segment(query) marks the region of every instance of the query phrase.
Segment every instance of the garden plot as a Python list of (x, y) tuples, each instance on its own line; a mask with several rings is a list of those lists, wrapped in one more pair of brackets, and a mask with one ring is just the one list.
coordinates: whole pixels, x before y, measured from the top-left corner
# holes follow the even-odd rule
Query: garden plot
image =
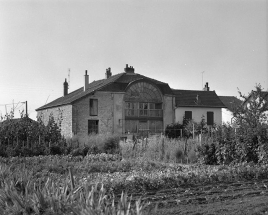
[[(60, 156), (43, 156), (28, 158), (2, 158), (0, 172), (0, 202), (1, 214), (17, 214), (26, 211), (32, 209), (37, 215), (42, 210), (51, 214), (72, 214), (74, 208), (77, 214), (91, 214), (81, 212), (89, 209), (89, 202), (85, 201), (83, 196), (101, 196), (103, 205), (96, 207), (100, 209), (112, 207), (118, 211), (117, 204), (121, 205), (121, 210), (124, 204), (127, 209), (130, 202), (132, 214), (164, 214), (191, 214), (232, 214), (236, 205), (245, 214), (252, 214), (255, 210), (257, 214), (261, 214), (268, 210), (264, 202), (268, 200), (267, 190), (268, 184), (268, 165), (258, 165), (245, 163), (231, 166), (213, 166), (194, 164), (181, 164), (128, 159), (121, 160), (115, 155), (98, 154), (84, 157)], [(97, 194), (91, 195), (92, 190)], [(125, 195), (122, 200), (122, 191)], [(7, 204), (10, 199), (13, 203)], [(136, 204), (140, 206), (136, 210)], [(70, 176), (70, 169), (73, 175)], [(106, 214), (115, 214), (111, 212)]]

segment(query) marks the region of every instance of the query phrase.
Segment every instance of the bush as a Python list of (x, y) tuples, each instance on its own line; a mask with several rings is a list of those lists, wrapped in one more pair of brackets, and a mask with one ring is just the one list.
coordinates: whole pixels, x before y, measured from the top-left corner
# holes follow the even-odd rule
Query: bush
[[(54, 118), (51, 114), (47, 125), (45, 126), (40, 117), (37, 121), (31, 120), (28, 116), (21, 114), (21, 119), (14, 119), (12, 112), (10, 115), (6, 115), (3, 122), (0, 125), (0, 135), (1, 151), (0, 156), (8, 156), (12, 157), (21, 155), (22, 156), (30, 156), (48, 154), (51, 152), (51, 154), (61, 154), (63, 150), (61, 148), (55, 147), (50, 149), (46, 148), (49, 142), (61, 145), (66, 142), (63, 138), (62, 140), (60, 125), (55, 122)], [(25, 147), (26, 142), (30, 144), (31, 148), (29, 146)], [(3, 149), (7, 150), (4, 154)]]
[(183, 160), (184, 159), (184, 155), (183, 151), (179, 148), (178, 147), (174, 153), (175, 153), (176, 162), (179, 162)]
[(77, 149), (73, 149), (70, 154), (73, 156), (84, 156), (84, 153), (82, 148), (75, 148)]
[(87, 154), (95, 154), (93, 155), (97, 154), (100, 154), (101, 152), (101, 150), (96, 146), (86, 146), (86, 147), (88, 150)]
[(181, 130), (185, 129), (184, 128), (184, 126), (183, 125), (178, 123), (174, 123), (174, 124), (167, 125), (166, 129), (165, 130), (165, 136), (169, 138), (173, 138), (172, 139), (181, 137)]
[(52, 145), (54, 146), (50, 146), (49, 150), (49, 154), (52, 155), (61, 155), (62, 154), (62, 150), (60, 146)]
[(103, 148), (103, 152), (107, 154), (118, 154), (120, 151), (119, 141), (120, 141), (119, 137), (115, 136), (111, 136), (104, 140)]
[(198, 146), (198, 153), (199, 161), (204, 164), (213, 165), (218, 164), (217, 156), (216, 155), (217, 149), (215, 144), (213, 143), (207, 144), (209, 143), (205, 143), (200, 146)]

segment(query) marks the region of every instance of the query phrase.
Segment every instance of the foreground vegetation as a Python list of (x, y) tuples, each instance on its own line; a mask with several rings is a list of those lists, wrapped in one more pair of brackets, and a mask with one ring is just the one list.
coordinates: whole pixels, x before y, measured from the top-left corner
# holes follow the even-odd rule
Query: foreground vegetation
[(227, 165), (207, 166), (197, 164), (191, 165), (175, 163), (174, 164), (141, 160), (119, 160), (115, 155), (100, 154), (102, 155), (90, 155), (83, 157), (59, 156), (44, 156), (24, 158), (2, 158), (0, 172), (0, 213), (3, 214), (140, 214), (151, 213), (155, 206), (145, 202), (138, 201), (132, 202), (130, 194), (134, 195), (161, 189), (167, 189), (190, 185), (240, 181), (268, 178), (268, 165), (261, 164), (245, 163), (226, 166)]
[[(51, 116), (47, 125), (44, 125), (41, 119), (36, 122), (23, 115), (20, 120), (14, 120), (11, 115), (6, 116), (5, 121), (0, 124), (0, 214), (6, 215), (13, 214), (79, 214), (83, 215), (90, 214), (153, 214), (157, 206), (149, 202), (142, 202), (137, 196), (158, 190), (180, 188), (178, 187), (212, 184), (223, 182), (229, 182), (268, 179), (268, 144), (267, 119), (268, 103), (262, 96), (261, 89), (257, 86), (252, 100), (245, 105), (237, 108), (235, 115), (238, 128), (228, 125), (208, 127), (203, 118), (200, 122), (184, 121), (182, 125), (178, 123), (166, 127), (165, 135), (155, 136), (125, 141), (120, 141), (119, 136), (109, 135), (92, 135), (82, 139), (75, 137), (71, 139), (65, 139), (60, 135), (61, 116)], [(175, 127), (183, 130), (179, 133), (173, 132)], [(192, 137), (202, 135), (198, 141)]]

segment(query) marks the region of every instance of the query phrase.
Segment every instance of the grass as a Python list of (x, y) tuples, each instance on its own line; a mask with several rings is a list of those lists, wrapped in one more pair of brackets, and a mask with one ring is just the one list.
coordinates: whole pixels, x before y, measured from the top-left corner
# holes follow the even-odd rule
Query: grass
[(197, 163), (197, 156), (196, 151), (198, 143), (192, 140), (188, 140), (186, 145), (186, 140), (169, 139), (164, 137), (160, 138), (156, 136), (148, 139), (143, 140), (139, 140), (135, 146), (133, 141), (120, 142), (120, 146), (122, 151), (122, 155), (124, 159), (129, 159), (129, 158), (146, 160), (153, 161), (159, 161), (169, 163)]
[[(121, 154), (100, 154), (74, 157), (72, 156), (49, 156), (27, 157), (0, 158), (0, 214), (83, 214), (140, 214), (151, 213), (146, 209), (149, 202), (133, 201), (128, 193), (144, 192), (162, 189), (174, 188), (186, 185), (225, 182), (231, 182), (241, 180), (264, 179), (268, 179), (268, 165), (255, 165), (246, 163), (227, 166), (211, 166), (201, 165), (197, 163), (193, 164), (187, 164), (188, 157), (188, 163), (192, 163), (196, 158), (195, 150), (197, 144), (193, 141), (188, 141), (187, 149), (185, 146), (185, 141), (179, 141), (160, 138), (139, 141), (133, 150), (133, 142), (120, 142)], [(93, 140), (97, 141), (97, 137)]]

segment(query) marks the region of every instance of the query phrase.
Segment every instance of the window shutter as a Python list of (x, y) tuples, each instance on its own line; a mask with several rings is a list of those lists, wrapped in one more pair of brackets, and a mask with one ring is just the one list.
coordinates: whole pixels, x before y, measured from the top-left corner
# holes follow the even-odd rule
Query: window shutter
[(192, 111), (185, 111), (185, 119), (190, 120), (192, 120)]
[(214, 125), (214, 112), (207, 112), (207, 125)]

